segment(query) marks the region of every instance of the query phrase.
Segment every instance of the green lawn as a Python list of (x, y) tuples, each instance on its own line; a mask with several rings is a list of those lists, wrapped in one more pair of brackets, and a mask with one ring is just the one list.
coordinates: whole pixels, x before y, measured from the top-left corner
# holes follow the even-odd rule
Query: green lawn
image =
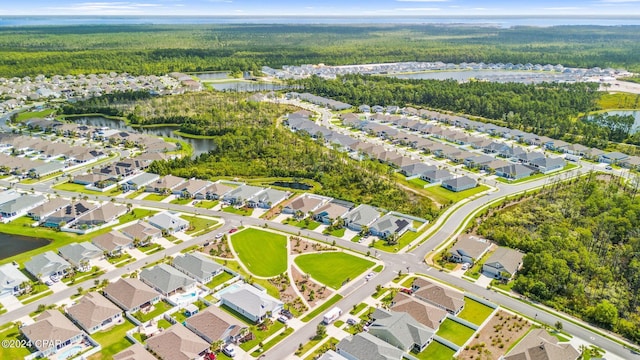
[(266, 343), (264, 343), (262, 349), (261, 347), (261, 351), (259, 350), (254, 351), (251, 355), (255, 357), (259, 356), (261, 353), (265, 352), (283, 340), (292, 333), (294, 332), (294, 328), (287, 328), (282, 332), (275, 337), (270, 340)]
[(220, 201), (208, 201), (204, 200), (206, 201), (198, 201), (195, 205), (195, 207), (201, 208), (210, 209), (216, 206), (219, 202)]
[(304, 354), (310, 350), (313, 347), (322, 341), (326, 338), (326, 335), (323, 337), (318, 338), (314, 336), (310, 341), (305, 344), (295, 352), (295, 355), (300, 356)]
[(60, 184), (56, 185), (53, 188), (57, 190), (68, 191), (75, 192), (83, 194), (95, 195), (114, 196), (121, 194), (123, 192), (120, 190), (118, 190), (117, 186), (111, 190), (103, 192), (90, 190), (86, 189), (84, 185), (68, 182)]
[(146, 322), (170, 309), (171, 309), (171, 305), (164, 301), (159, 301), (158, 303), (154, 304), (154, 310), (148, 313), (144, 314), (139, 311), (133, 314), (132, 315), (137, 319), (142, 322)]
[(355, 315), (361, 312), (368, 305), (365, 303), (360, 303), (354, 308), (349, 311), (349, 312), (351, 315)]
[(484, 321), (493, 311), (493, 309), (487, 306), (469, 298), (465, 296), (465, 305), (463, 311), (457, 316), (460, 318), (468, 321), (472, 323), (477, 325), (481, 325)]
[[(6, 346), (0, 346), (0, 358), (5, 359), (21, 359), (30, 354), (30, 352), (27, 347), (17, 346), (10, 347)], [(0, 339), (14, 342), (18, 341), (27, 340), (21, 336), (20, 332), (17, 327), (12, 327), (0, 333)]]
[[(433, 196), (438, 202), (447, 204), (445, 203), (449, 202), (454, 203), (482, 192), (488, 190), (488, 186), (484, 185), (480, 185), (474, 188), (458, 192), (451, 191), (440, 186), (433, 186), (425, 188), (425, 191)], [(443, 199), (447, 201), (442, 202)]]
[(433, 341), (421, 352), (419, 354), (411, 353), (411, 355), (421, 360), (452, 360), (455, 353), (455, 351), (448, 347), (436, 341)]
[(460, 324), (450, 319), (447, 319), (442, 322), (436, 334), (437, 335), (452, 342), (457, 345), (461, 346), (472, 336), (475, 331), (468, 327)]
[(424, 230), (419, 231), (421, 232), (407, 231), (402, 235), (398, 239), (398, 243), (394, 245), (390, 245), (387, 241), (378, 239), (376, 239), (373, 247), (380, 250), (393, 253), (397, 252), (415, 240)]
[(143, 200), (150, 201), (161, 201), (168, 197), (170, 195), (152, 193), (143, 198)]
[(186, 234), (195, 234), (201, 231), (203, 231), (218, 224), (217, 221), (211, 219), (194, 216), (181, 215), (180, 217), (185, 220), (189, 221), (190, 226), (189, 230), (185, 231)]
[(272, 335), (284, 327), (285, 326), (281, 322), (275, 321), (267, 330), (263, 331), (258, 330), (256, 327), (252, 327), (252, 331), (254, 335), (253, 339), (247, 342), (241, 344), (240, 346), (243, 350), (247, 351), (251, 349), (256, 346), (265, 339)]
[(297, 221), (292, 218), (288, 218), (282, 223), (298, 227), (302, 229), (305, 229), (314, 230), (321, 225), (321, 223), (308, 219), (308, 218)]
[(248, 228), (232, 235), (231, 242), (238, 257), (251, 273), (258, 276), (267, 277), (273, 277), (287, 271), (287, 240), (286, 236), (253, 228)]
[(303, 272), (308, 274), (314, 279), (332, 288), (338, 289), (344, 284), (342, 283), (355, 278), (374, 265), (371, 261), (341, 252), (327, 252), (321, 253), (301, 255), (295, 258), (295, 262)]
[(125, 198), (130, 199), (131, 199), (135, 198), (143, 193), (144, 193), (144, 189), (140, 189), (140, 190), (133, 191), (125, 196)]
[(114, 264), (118, 264), (122, 262), (131, 262), (132, 257), (130, 254), (126, 253), (122, 253), (118, 256), (112, 257), (108, 257), (107, 260), (109, 263)]
[(208, 283), (205, 285), (209, 288), (212, 289), (222, 284), (227, 281), (232, 279), (234, 276), (231, 274), (227, 272), (223, 271), (223, 272), (217, 275)]
[(342, 228), (332, 230), (334, 231), (328, 232), (325, 230), (324, 234), (325, 233), (335, 237), (339, 237), (340, 238), (344, 236), (346, 229), (346, 228)]
[(142, 246), (138, 248), (141, 251), (148, 255), (159, 251), (164, 249), (160, 244), (154, 243), (150, 243), (150, 244), (146, 246)]
[(231, 206), (227, 206), (223, 208), (222, 207), (222, 211), (234, 214), (246, 216), (250, 216), (253, 212), (254, 208), (247, 208), (245, 207), (237, 209), (235, 207)]
[(379, 265), (375, 267), (372, 271), (376, 272), (377, 273), (381, 272), (384, 268), (384, 266), (383, 265)]
[(106, 331), (103, 331), (92, 334), (91, 337), (95, 340), (102, 346), (102, 350), (97, 354), (91, 357), (91, 360), (111, 359), (113, 355), (123, 350), (131, 345), (131, 343), (125, 336), (127, 331), (134, 328), (136, 326), (130, 321), (126, 319), (124, 323), (112, 327)]
[(308, 314), (303, 318), (301, 319), (303, 322), (307, 322), (311, 320), (326, 310), (327, 310), (334, 304), (343, 298), (341, 294), (335, 294), (334, 296), (329, 299), (324, 303)]
[(20, 113), (16, 116), (16, 122), (20, 122), (33, 118), (44, 118), (48, 116), (54, 112), (56, 110), (52, 109), (43, 109), (45, 110), (37, 111), (28, 111)]
[(188, 198), (177, 198), (170, 201), (171, 204), (185, 205), (190, 204), (193, 200), (194, 199)]
[[(227, 260), (213, 259), (216, 261), (224, 265), (228, 268), (238, 273), (245, 278), (249, 278), (251, 275), (243, 269), (237, 261), (233, 260)], [(263, 279), (255, 278), (253, 282), (266, 289), (268, 294), (276, 298), (280, 298), (280, 293), (278, 288), (267, 280), (268, 279)]]
[(408, 182), (419, 186), (419, 187), (423, 187), (429, 184), (428, 182), (423, 180), (418, 177), (419, 178), (413, 178), (415, 179), (408, 180)]
[(333, 337), (332, 336), (329, 340), (325, 342), (317, 349), (311, 354), (304, 359), (305, 360), (313, 360), (318, 358), (322, 354), (332, 348), (335, 349), (335, 347), (339, 342), (339, 340)]

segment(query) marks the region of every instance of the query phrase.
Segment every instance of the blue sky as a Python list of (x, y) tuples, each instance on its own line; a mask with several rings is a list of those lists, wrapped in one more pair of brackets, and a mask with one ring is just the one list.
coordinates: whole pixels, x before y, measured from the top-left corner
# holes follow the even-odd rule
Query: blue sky
[(127, 1), (97, 0), (93, 1), (73, 0), (29, 0), (25, 1), (5, 0), (0, 3), (0, 15), (151, 15), (248, 16), (423, 16), (475, 16), (479, 17), (498, 16), (640, 16), (640, 0), (570, 0), (510, 1), (492, 0), (484, 1), (462, 0), (293, 0), (141, 0)]

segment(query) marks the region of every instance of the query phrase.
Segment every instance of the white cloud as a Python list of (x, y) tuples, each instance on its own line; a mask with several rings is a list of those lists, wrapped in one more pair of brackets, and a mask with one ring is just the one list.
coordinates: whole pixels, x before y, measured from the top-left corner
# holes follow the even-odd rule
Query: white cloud
[(400, 11), (440, 11), (441, 9), (442, 8), (424, 7), (416, 7), (412, 8), (396, 8), (393, 10)]

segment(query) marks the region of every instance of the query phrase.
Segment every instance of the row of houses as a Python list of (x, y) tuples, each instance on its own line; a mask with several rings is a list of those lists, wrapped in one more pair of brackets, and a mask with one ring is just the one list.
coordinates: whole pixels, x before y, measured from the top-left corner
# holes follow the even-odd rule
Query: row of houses
[(70, 165), (86, 163), (97, 160), (106, 156), (104, 152), (98, 149), (93, 148), (87, 149), (87, 147), (70, 145), (61, 141), (54, 142), (46, 141), (39, 137), (33, 137), (8, 133), (0, 134), (0, 148), (5, 153), (17, 155), (24, 154), (44, 160), (60, 158), (66, 163)]
[[(519, 271), (523, 264), (524, 254), (516, 250), (504, 247), (498, 247), (484, 263), (482, 269), (484, 273), (496, 279), (504, 281), (509, 281)], [(449, 259), (455, 262), (473, 265), (480, 259), (490, 250), (492, 243), (485, 239), (473, 235), (465, 234), (461, 234), (457, 239), (455, 243), (449, 250)]]
[(337, 111), (345, 110), (352, 108), (352, 105), (331, 99), (322, 97), (308, 93), (289, 92), (285, 95), (287, 99), (298, 99), (302, 100)]

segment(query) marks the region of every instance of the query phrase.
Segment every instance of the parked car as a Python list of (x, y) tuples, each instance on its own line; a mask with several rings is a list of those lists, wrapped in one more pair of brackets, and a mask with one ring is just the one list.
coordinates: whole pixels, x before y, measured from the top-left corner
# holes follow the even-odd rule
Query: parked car
[(606, 166), (605, 169), (608, 170), (612, 170), (614, 169), (610, 166)]
[(408, 288), (401, 288), (400, 291), (409, 295), (412, 295), (413, 294), (413, 290)]
[(53, 282), (50, 280), (46, 280), (44, 283), (46, 284), (44, 285), (51, 286), (53, 285)]
[(233, 228), (229, 230), (229, 234), (231, 234), (237, 232), (238, 230), (237, 228)]
[(356, 319), (352, 318), (350, 318), (346, 321), (348, 325), (353, 325), (357, 324), (357, 323)]
[(227, 344), (227, 345), (223, 347), (222, 352), (226, 355), (230, 357), (235, 357), (236, 353), (235, 349), (232, 344)]
[(55, 275), (51, 275), (50, 278), (51, 281), (54, 282), (54, 283), (59, 281), (59, 277), (58, 276), (54, 274)]
[(285, 309), (284, 309), (282, 310), (281, 310), (280, 314), (288, 318), (288, 319), (292, 319), (294, 316), (289, 310)]
[(368, 274), (367, 274), (365, 278), (367, 281), (374, 277), (375, 275), (376, 274), (372, 272)]
[(287, 316), (282, 315), (280, 316), (279, 316), (277, 320), (282, 323), (285, 324), (286, 324), (289, 319)]
[(215, 239), (217, 240), (221, 239), (224, 235), (223, 233), (219, 233), (215, 235)]
[(470, 268), (470, 264), (468, 263), (464, 263), (461, 268), (461, 270), (466, 270)]

